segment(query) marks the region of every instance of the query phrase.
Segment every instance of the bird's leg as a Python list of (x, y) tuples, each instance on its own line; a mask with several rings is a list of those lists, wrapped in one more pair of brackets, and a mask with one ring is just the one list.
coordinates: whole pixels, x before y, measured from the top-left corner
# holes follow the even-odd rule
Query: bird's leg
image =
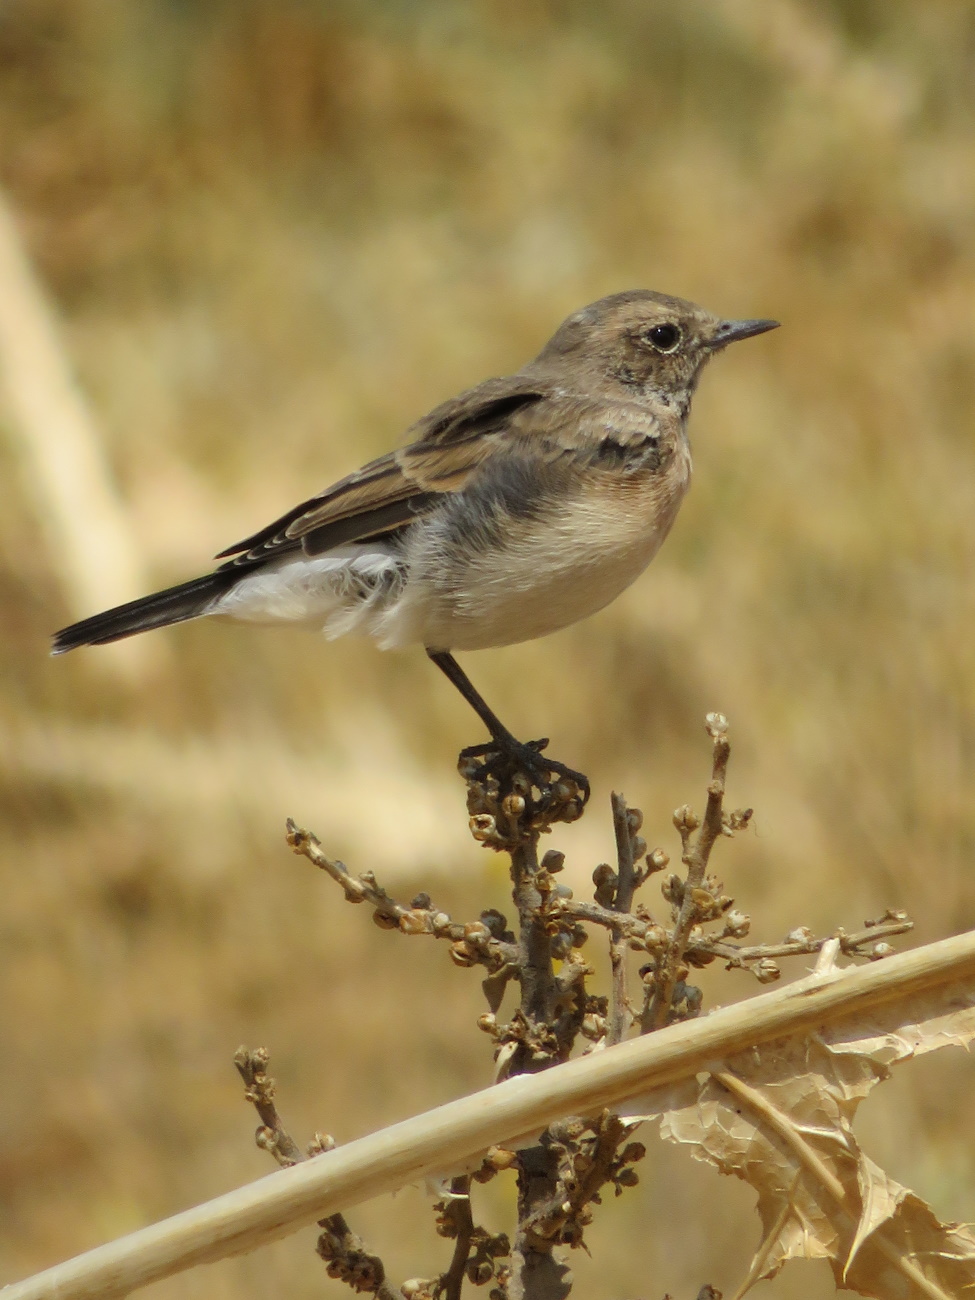
[(492, 739), (488, 744), (468, 747), (461, 751), (461, 758), (483, 758), (479, 776), (492, 775), (509, 788), (514, 772), (524, 772), (538, 789), (543, 804), (551, 800), (553, 785), (560, 780), (575, 783), (584, 803), (589, 798), (589, 781), (584, 775), (555, 760), (541, 757), (548, 743), (547, 739), (522, 743), (506, 728), (480, 695), (450, 652), (427, 649), (428, 656), (453, 684), (478, 715), (490, 732)]

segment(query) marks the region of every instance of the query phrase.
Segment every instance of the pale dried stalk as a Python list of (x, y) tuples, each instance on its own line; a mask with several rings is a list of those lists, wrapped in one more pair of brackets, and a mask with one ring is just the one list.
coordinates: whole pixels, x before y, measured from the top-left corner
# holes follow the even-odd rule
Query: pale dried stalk
[(475, 1161), (489, 1146), (509, 1144), (568, 1114), (594, 1114), (654, 1088), (690, 1077), (727, 1055), (782, 1036), (797, 1034), (946, 983), (975, 979), (975, 933), (967, 933), (865, 967), (820, 972), (747, 1001), (531, 1075), (523, 1075), (358, 1140), (319, 1157), (274, 1174), (6, 1288), (2, 1300), (71, 1300), (116, 1296), (191, 1267), (254, 1249), (316, 1220), (402, 1186)]
[[(138, 546), (117, 493), (94, 418), (77, 383), (60, 336), (54, 310), (31, 265), (5, 197), (0, 192), (0, 367), (9, 427), (25, 467), (25, 477), (35, 503), (41, 533), (45, 537), (70, 609), (79, 617), (135, 597), (147, 588)], [(161, 651), (141, 639), (105, 658), (105, 664), (127, 669), (156, 660)]]

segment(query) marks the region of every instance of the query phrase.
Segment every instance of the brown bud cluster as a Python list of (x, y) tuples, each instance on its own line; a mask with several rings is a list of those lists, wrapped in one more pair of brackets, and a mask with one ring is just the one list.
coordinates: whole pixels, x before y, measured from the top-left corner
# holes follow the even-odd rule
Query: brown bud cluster
[(343, 1234), (326, 1227), (318, 1239), (316, 1249), (321, 1258), (326, 1261), (328, 1275), (347, 1284), (355, 1291), (376, 1293), (386, 1278), (380, 1258), (349, 1244), (348, 1234)]

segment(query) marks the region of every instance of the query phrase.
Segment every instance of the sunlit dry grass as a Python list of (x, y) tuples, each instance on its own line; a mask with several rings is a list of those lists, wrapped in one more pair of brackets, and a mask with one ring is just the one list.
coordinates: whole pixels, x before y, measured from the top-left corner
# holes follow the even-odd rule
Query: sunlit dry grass
[[(650, 575), (601, 616), (544, 642), (471, 657), (467, 667), (516, 732), (553, 735), (553, 751), (591, 774), (595, 800), (584, 824), (561, 838), (579, 879), (609, 847), (608, 790), (619, 787), (646, 810), (649, 838), (669, 842), (668, 810), (702, 791), (705, 710), (728, 712), (736, 741), (731, 797), (755, 805), (757, 831), (722, 854), (729, 885), (772, 935), (799, 923), (852, 925), (890, 904), (909, 908), (927, 939), (975, 922), (973, 764), (975, 285), (975, 19), (965, 5), (754, 0), (579, 4), (110, 3), (21, 0), (0, 15), (0, 169), (41, 273), (61, 306), (71, 354), (100, 420), (138, 544), (160, 584), (196, 573), (209, 554), (392, 443), (424, 409), (462, 386), (521, 365), (574, 306), (632, 284), (677, 292), (730, 315), (775, 315), (786, 328), (731, 352), (707, 373), (694, 409), (695, 489)], [(467, 841), (455, 750), (480, 738), (471, 716), (420, 656), (207, 624), (167, 632), (165, 661), (141, 686), (118, 680), (87, 652), (50, 662), (45, 636), (68, 618), (60, 575), (39, 540), (37, 509), (9, 446), (1, 441), (0, 565), (5, 1089), (0, 1118), (0, 1273), (9, 1278), (263, 1172), (230, 1060), (239, 1040), (268, 1044), (281, 1082), (280, 1107), (299, 1133), (328, 1128), (341, 1139), (486, 1083), (491, 1071), (475, 981), (430, 950), (381, 934), (287, 853), (280, 833), (289, 812), (315, 827), (328, 848), (410, 890), (423, 882), (461, 914), (504, 899), (503, 871)], [(587, 1296), (690, 1294), (707, 1278), (730, 1291), (757, 1234), (747, 1194), (663, 1151), (647, 1186), (606, 1210), (576, 1271)], [(970, 1072), (949, 1066), (912, 1073), (874, 1128), (874, 1153), (953, 1218), (975, 1215), (975, 1180), (957, 1138), (972, 1126)], [(317, 1296), (326, 1285), (307, 1240), (157, 1288), (165, 1296)], [(433, 1269), (427, 1210), (419, 1193), (361, 1212), (362, 1227), (406, 1275)], [(825, 1276), (801, 1268), (767, 1288), (776, 1297), (832, 1294)]]

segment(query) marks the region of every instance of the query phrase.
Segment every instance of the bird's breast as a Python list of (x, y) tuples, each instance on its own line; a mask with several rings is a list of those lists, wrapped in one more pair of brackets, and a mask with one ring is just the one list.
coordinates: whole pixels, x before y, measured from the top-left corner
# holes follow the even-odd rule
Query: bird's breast
[(523, 515), (508, 514), (497, 528), (464, 532), (453, 527), (438, 537), (436, 522), (422, 539), (411, 567), (411, 582), (423, 623), (422, 639), (433, 648), (464, 650), (504, 645), (545, 635), (578, 621), (606, 606), (642, 573), (666, 537), (690, 481), (690, 457), (684, 442), (674, 448), (664, 471), (590, 468)]

